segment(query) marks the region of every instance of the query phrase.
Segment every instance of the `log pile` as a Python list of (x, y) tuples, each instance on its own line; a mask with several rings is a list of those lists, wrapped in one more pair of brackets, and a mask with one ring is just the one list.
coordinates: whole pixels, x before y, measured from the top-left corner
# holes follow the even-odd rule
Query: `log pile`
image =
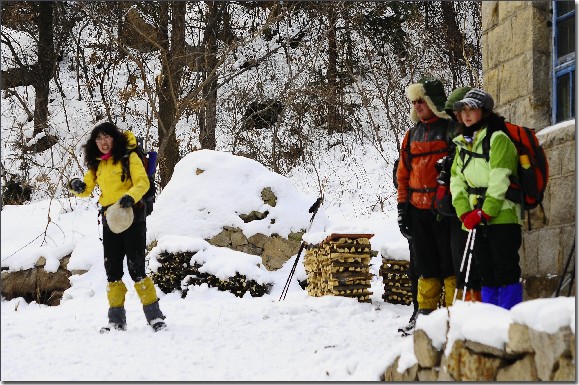
[(199, 270), (203, 265), (195, 262), (191, 265), (191, 259), (195, 253), (191, 252), (169, 253), (163, 252), (156, 258), (161, 264), (156, 273), (152, 273), (152, 279), (164, 293), (170, 293), (176, 290), (181, 292), (181, 297), (186, 298), (190, 286), (195, 285), (207, 284), (210, 287), (215, 287), (222, 291), (228, 291), (241, 298), (248, 291), (252, 297), (260, 297), (269, 292), (271, 288), (272, 284), (261, 284), (256, 282), (237, 272), (234, 276), (223, 280), (213, 275), (206, 272), (200, 272)]
[(396, 304), (411, 305), (412, 303), (411, 283), (406, 273), (408, 267), (409, 261), (388, 259), (382, 258), (382, 264), (380, 268), (379, 273), (383, 279), (384, 287), (384, 293), (382, 297), (385, 302)]
[(304, 258), (304, 264), (307, 275), (307, 291), (310, 296), (318, 296), (331, 295), (357, 298), (359, 302), (370, 302), (370, 290), (372, 275), (370, 271), (371, 250), (370, 239), (374, 234), (331, 234), (321, 243), (308, 249)]

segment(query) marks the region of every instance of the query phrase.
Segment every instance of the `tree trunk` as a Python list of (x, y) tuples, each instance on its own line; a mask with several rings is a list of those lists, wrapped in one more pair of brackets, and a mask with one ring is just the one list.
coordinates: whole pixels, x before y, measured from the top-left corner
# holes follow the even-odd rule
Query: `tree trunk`
[(208, 9), (207, 18), (205, 27), (203, 44), (204, 50), (204, 83), (202, 93), (203, 100), (204, 102), (198, 114), (200, 132), (199, 133), (200, 144), (203, 149), (209, 149), (214, 150), (216, 147), (216, 137), (215, 133), (217, 122), (217, 80), (218, 82), (217, 69), (218, 62), (217, 55), (217, 36), (220, 18), (224, 11), (227, 4), (214, 2), (206, 2)]
[(338, 127), (339, 118), (338, 120), (337, 96), (338, 92), (337, 73), (337, 68), (338, 50), (336, 38), (336, 13), (334, 9), (334, 5), (330, 4), (328, 8), (328, 29), (327, 33), (328, 45), (327, 93), (327, 97), (326, 101), (327, 107), (327, 126), (329, 135), (339, 130)]
[(464, 40), (457, 23), (457, 16), (453, 2), (448, 2), (442, 1), (441, 3), (443, 20), (444, 27), (443, 28), (446, 34), (446, 39), (444, 39), (447, 43), (445, 49), (447, 52), (449, 63), (449, 67), (452, 73), (453, 79), (453, 88), (457, 88), (461, 74), (464, 70), (465, 61), (463, 51)]
[[(159, 108), (158, 124), (160, 184), (163, 188), (170, 180), (175, 166), (180, 159), (179, 148), (175, 132), (175, 126), (179, 119), (177, 115), (177, 103), (179, 99), (181, 90), (180, 86), (185, 53), (185, 16), (186, 2), (174, 2), (170, 3), (160, 2), (160, 28), (162, 36), (160, 57), (162, 65), (161, 73), (157, 80), (157, 88)], [(168, 34), (169, 14), (172, 10), (172, 27), (170, 41)]]
[[(55, 63), (53, 26), (53, 18), (54, 4), (51, 0), (50, 2), (39, 2), (37, 6), (37, 25), (39, 34), (38, 47), (38, 59), (34, 84), (35, 94), (34, 125), (33, 135), (37, 135), (43, 132), (47, 128), (48, 122), (49, 84), (54, 75)], [(56, 138), (46, 135), (37, 141), (30, 149), (35, 152), (43, 151), (49, 148), (56, 142)]]

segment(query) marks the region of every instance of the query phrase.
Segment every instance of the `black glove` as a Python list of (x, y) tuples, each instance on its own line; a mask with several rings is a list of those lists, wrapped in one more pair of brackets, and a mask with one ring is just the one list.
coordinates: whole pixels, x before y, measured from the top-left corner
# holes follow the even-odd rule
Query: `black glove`
[(77, 193), (81, 193), (85, 191), (86, 187), (86, 183), (84, 183), (81, 179), (77, 178), (73, 178), (73, 179), (69, 181), (68, 186), (69, 189)]
[(408, 215), (407, 211), (405, 209), (405, 203), (399, 203), (398, 206), (398, 223), (400, 231), (403, 236), (409, 240), (412, 238), (411, 231), (409, 224)]
[(120, 198), (119, 203), (120, 207), (124, 208), (128, 208), (132, 206), (135, 203), (133, 198), (129, 195), (124, 195), (124, 196)]

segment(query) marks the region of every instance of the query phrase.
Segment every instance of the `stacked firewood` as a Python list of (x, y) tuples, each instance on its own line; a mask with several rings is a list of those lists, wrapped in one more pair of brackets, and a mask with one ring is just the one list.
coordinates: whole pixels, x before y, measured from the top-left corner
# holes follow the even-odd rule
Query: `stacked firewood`
[(371, 234), (332, 234), (321, 243), (308, 249), (304, 258), (304, 264), (307, 275), (307, 291), (309, 295), (314, 296), (332, 295), (336, 296), (355, 297), (361, 302), (370, 302), (370, 290), (372, 275), (370, 271), (371, 247), (369, 239), (374, 235)]
[(206, 284), (210, 287), (215, 287), (222, 291), (228, 291), (241, 298), (248, 291), (252, 297), (260, 297), (269, 292), (272, 286), (271, 284), (261, 284), (256, 282), (237, 272), (233, 276), (223, 280), (211, 274), (198, 271), (203, 265), (195, 262), (191, 265), (191, 258), (196, 253), (192, 252), (171, 253), (163, 252), (156, 258), (161, 264), (156, 272), (152, 274), (152, 279), (164, 293), (170, 293), (176, 290), (181, 292), (181, 297), (186, 298), (190, 286), (197, 285)]
[(382, 258), (382, 264), (378, 273), (382, 276), (384, 285), (384, 293), (382, 297), (385, 302), (396, 304), (410, 305), (412, 302), (411, 283), (406, 273), (409, 262), (402, 260), (395, 260)]

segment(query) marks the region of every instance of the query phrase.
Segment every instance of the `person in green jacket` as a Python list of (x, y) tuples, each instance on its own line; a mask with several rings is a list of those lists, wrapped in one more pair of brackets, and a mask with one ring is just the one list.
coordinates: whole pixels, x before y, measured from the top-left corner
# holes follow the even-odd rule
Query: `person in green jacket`
[[(128, 270), (141, 301), (147, 322), (156, 331), (165, 328), (164, 316), (159, 307), (159, 303), (153, 281), (147, 275), (145, 269), (146, 227), (146, 209), (141, 199), (149, 188), (150, 183), (141, 159), (133, 150), (138, 145), (135, 136), (131, 131), (122, 132), (113, 123), (105, 122), (96, 126), (92, 131), (84, 147), (85, 155), (84, 159), (88, 169), (83, 178), (73, 178), (68, 184), (70, 191), (78, 197), (88, 197), (97, 185), (100, 191), (99, 203), (102, 207), (103, 219), (103, 234), (104, 264), (108, 282), (107, 289), (107, 296), (109, 304), (108, 325), (101, 329), (101, 333), (112, 330), (126, 330), (126, 314), (124, 305), (127, 289), (123, 281), (123, 262), (126, 254)], [(126, 209), (131, 208), (133, 216), (122, 227), (113, 226), (114, 215), (110, 214), (107, 220), (108, 209), (117, 206)]]
[[(461, 266), (464, 255), (464, 250), (467, 242), (468, 234), (462, 227), (462, 223), (454, 211), (452, 214), (450, 237), (451, 241), (451, 249), (454, 269), (457, 280), (458, 298), (462, 298), (462, 291), (465, 290), (465, 280), (466, 286), (465, 301), (481, 301), (480, 284), (480, 278), (475, 264), (471, 264), (470, 269), (467, 268), (466, 260), (461, 273)], [(449, 133), (450, 138), (453, 139), (462, 133), (463, 129), (463, 123), (460, 111), (454, 111), (454, 104), (464, 98), (467, 92), (473, 88), (469, 86), (455, 88), (448, 96), (445, 106), (445, 111), (451, 118), (454, 124)], [(450, 176), (450, 167), (454, 158), (454, 142), (451, 142), (453, 150), (449, 152), (449, 159), (444, 164), (447, 177), (445, 184), (447, 187)], [(468, 279), (465, 278), (468, 271)], [(454, 296), (454, 293), (449, 294)]]
[[(457, 147), (455, 156), (451, 169), (450, 185), (453, 205), (465, 229), (471, 231), (476, 229), (474, 248), (474, 258), (480, 273), (482, 302), (489, 303), (508, 309), (522, 301), (523, 289), (520, 281), (521, 275), (519, 250), (522, 240), (521, 224), (518, 214), (520, 210), (519, 204), (504, 198), (510, 183), (510, 175), (517, 175), (518, 154), (514, 144), (505, 133), (496, 127), (502, 118), (493, 112), (494, 101), (488, 93), (480, 89), (473, 89), (465, 94), (464, 98), (454, 104), (454, 109), (460, 112), (464, 124), (463, 133), (453, 140)], [(487, 155), (483, 149), (484, 138), (490, 134), (490, 150)]]

